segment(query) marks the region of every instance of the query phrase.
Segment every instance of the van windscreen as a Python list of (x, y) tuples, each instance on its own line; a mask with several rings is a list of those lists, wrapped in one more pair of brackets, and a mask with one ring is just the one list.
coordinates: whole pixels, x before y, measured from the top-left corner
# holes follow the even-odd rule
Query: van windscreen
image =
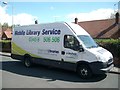
[(98, 47), (98, 45), (90, 36), (86, 35), (78, 35), (78, 37), (83, 43), (86, 48), (94, 48)]

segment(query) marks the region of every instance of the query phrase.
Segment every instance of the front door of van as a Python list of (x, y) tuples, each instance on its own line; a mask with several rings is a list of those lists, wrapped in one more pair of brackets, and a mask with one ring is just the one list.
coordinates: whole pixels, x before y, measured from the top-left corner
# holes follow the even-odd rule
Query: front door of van
[(66, 62), (72, 62), (73, 63), (77, 62), (78, 58), (79, 60), (80, 55), (78, 54), (80, 54), (79, 51), (78, 47), (79, 49), (79, 43), (77, 39), (72, 35), (66, 35), (65, 34), (63, 43), (64, 45), (61, 52), (62, 60)]

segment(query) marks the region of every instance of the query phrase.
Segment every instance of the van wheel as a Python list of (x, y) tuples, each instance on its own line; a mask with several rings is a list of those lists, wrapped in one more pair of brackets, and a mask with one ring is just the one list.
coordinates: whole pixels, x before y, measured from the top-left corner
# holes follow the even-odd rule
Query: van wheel
[(29, 67), (28, 68), (32, 66), (31, 57), (29, 56), (24, 58), (24, 63), (25, 67)]
[(88, 65), (79, 65), (77, 68), (77, 72), (80, 77), (84, 79), (90, 79), (88, 78), (92, 77), (92, 75), (93, 75), (91, 70)]

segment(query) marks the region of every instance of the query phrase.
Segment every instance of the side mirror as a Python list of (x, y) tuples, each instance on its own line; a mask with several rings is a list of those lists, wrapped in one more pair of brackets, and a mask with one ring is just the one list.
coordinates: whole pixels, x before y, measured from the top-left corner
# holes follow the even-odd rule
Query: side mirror
[(83, 45), (79, 45), (79, 52), (84, 52), (84, 50), (82, 46)]

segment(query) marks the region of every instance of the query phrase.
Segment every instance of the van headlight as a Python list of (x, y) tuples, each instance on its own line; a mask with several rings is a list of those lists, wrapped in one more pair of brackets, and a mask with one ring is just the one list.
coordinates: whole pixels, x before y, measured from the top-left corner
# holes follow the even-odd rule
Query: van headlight
[(98, 55), (96, 55), (97, 60), (100, 61), (104, 61), (106, 60), (102, 57)]
[(104, 57), (102, 57), (98, 55), (99, 56), (96, 56), (97, 59), (100, 63), (101, 61), (101, 66), (105, 68), (106, 66), (107, 68), (107, 63)]

